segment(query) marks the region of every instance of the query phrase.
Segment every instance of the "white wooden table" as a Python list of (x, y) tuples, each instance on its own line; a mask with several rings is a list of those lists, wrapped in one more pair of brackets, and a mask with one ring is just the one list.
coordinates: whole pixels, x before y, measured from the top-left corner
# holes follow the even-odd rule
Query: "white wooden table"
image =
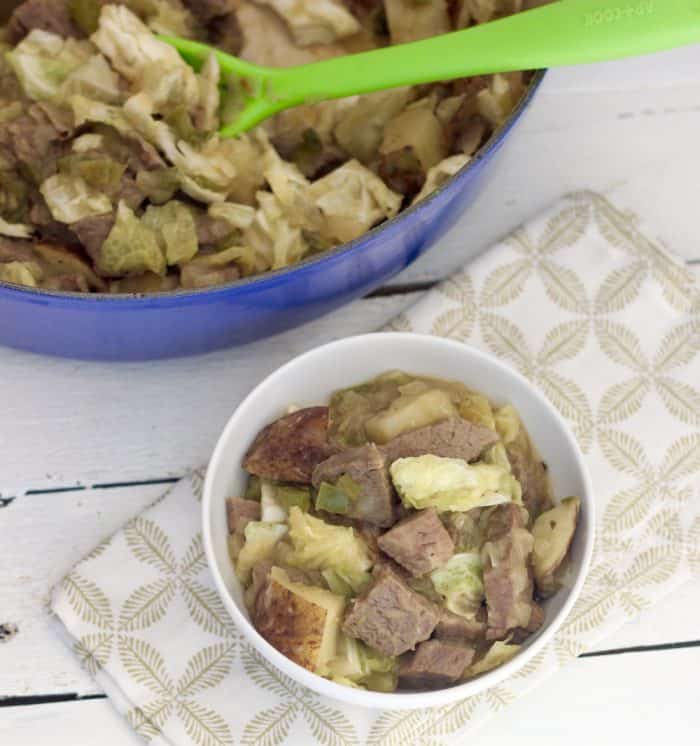
[[(652, 231), (672, 250), (700, 266), (697, 220), (700, 191), (700, 47), (640, 60), (551, 73), (533, 107), (511, 141), (488, 189), (479, 197), (479, 216), (460, 225), (435, 249), (376, 296), (359, 302), (305, 328), (261, 343), (193, 359), (121, 366), (50, 359), (0, 348), (0, 623), (16, 623), (19, 633), (0, 647), (0, 745), (5, 746), (124, 746), (139, 743), (49, 627), (46, 609), (49, 588), (83, 555), (161, 493), (163, 483), (206, 461), (219, 431), (237, 403), (260, 378), (296, 354), (330, 339), (375, 329), (419, 297), (419, 293), (539, 209), (566, 192), (585, 188), (607, 191), (618, 202), (644, 215)], [(567, 743), (571, 746), (671, 746), (699, 742), (695, 722), (700, 664), (700, 578), (623, 628), (600, 649), (582, 658), (488, 724), (478, 739), (485, 746), (518, 742), (518, 746)]]

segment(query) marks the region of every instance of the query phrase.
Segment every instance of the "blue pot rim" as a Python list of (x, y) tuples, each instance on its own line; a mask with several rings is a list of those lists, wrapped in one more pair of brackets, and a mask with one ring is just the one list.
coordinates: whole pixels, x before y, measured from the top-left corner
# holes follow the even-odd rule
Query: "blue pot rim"
[(253, 291), (263, 286), (268, 288), (287, 283), (288, 278), (304, 274), (320, 265), (332, 265), (342, 259), (347, 253), (359, 251), (368, 240), (377, 238), (400, 223), (427, 210), (431, 203), (474, 170), (497, 149), (528, 106), (548, 71), (544, 69), (535, 71), (526, 91), (515, 108), (501, 126), (494, 131), (490, 139), (469, 162), (428, 197), (417, 204), (406, 209), (393, 218), (380, 224), (352, 241), (288, 267), (237, 280), (227, 284), (196, 290), (178, 290), (153, 293), (131, 294), (89, 293), (40, 289), (0, 281), (0, 292), (9, 294), (31, 303), (62, 302), (67, 305), (106, 303), (127, 308), (178, 306), (183, 304), (215, 301), (234, 290)]

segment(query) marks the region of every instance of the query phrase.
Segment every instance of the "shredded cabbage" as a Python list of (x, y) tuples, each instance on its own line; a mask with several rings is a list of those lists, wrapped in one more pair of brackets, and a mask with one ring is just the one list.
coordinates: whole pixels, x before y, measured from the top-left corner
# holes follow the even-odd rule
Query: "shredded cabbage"
[(495, 428), (499, 435), (504, 445), (508, 445), (516, 440), (520, 431), (521, 425), (520, 419), (518, 413), (512, 405), (507, 405), (496, 410), (494, 414), (495, 424)]
[(0, 236), (4, 236), (14, 238), (26, 239), (31, 238), (35, 230), (29, 225), (18, 223), (11, 223), (7, 222), (0, 216)]
[(446, 607), (451, 611), (456, 614), (472, 618), (484, 599), (483, 565), (478, 552), (457, 553), (452, 556), (446, 565), (433, 571), (430, 576), (435, 590), (444, 597)]
[(195, 222), (191, 211), (184, 203), (174, 200), (161, 207), (149, 206), (142, 219), (143, 224), (155, 231), (159, 238), (161, 248), (165, 254), (168, 265), (174, 265), (191, 260), (197, 254), (198, 248), (197, 234)]
[(157, 39), (150, 30), (136, 15), (123, 5), (105, 5), (102, 10), (98, 30), (92, 35), (91, 40), (104, 56), (110, 60), (112, 67), (138, 88), (143, 84), (146, 71), (156, 69), (172, 83), (174, 74), (180, 86), (179, 94), (184, 100), (193, 104), (197, 102), (199, 97), (199, 86), (195, 74), (174, 48)]
[(124, 97), (124, 92), (121, 88), (118, 75), (114, 72), (105, 58), (99, 54), (94, 54), (83, 64), (70, 74), (63, 84), (61, 92), (61, 99), (71, 95), (79, 94), (91, 99), (110, 104), (120, 103)]
[(238, 555), (236, 570), (238, 576), (242, 582), (247, 583), (254, 566), (263, 560), (271, 558), (276, 544), (283, 537), (287, 534), (287, 525), (280, 523), (270, 523), (262, 521), (250, 521), (244, 529), (245, 542)]
[(74, 175), (58, 173), (50, 177), (42, 183), (40, 190), (54, 219), (60, 222), (68, 224), (76, 222), (84, 218), (106, 214), (112, 212), (112, 202), (107, 196), (88, 184), (84, 178)]
[(37, 286), (42, 277), (42, 272), (40, 266), (35, 262), (16, 262), (0, 263), (0, 280), (6, 282), (33, 287)]
[(338, 637), (335, 657), (329, 661), (327, 675), (337, 679), (349, 681), (355, 685), (363, 685), (369, 688), (375, 674), (388, 674), (393, 680), (393, 687), (384, 691), (393, 691), (396, 687), (396, 675), (398, 667), (397, 657), (383, 656), (360, 641), (341, 633)]
[(11, 51), (6, 54), (6, 58), (20, 81), (26, 95), (37, 101), (52, 101), (61, 102), (64, 97), (63, 85), (70, 75), (81, 67), (92, 54), (91, 44), (73, 39), (65, 39), (53, 33), (39, 29), (34, 29)]
[(351, 528), (329, 524), (320, 519), (303, 512), (297, 507), (292, 507), (289, 512), (289, 535), (293, 545), (293, 551), (288, 560), (292, 565), (305, 570), (320, 570), (331, 569), (357, 593), (369, 580), (368, 571), (372, 565), (365, 542)]
[(495, 641), (484, 656), (469, 667), (465, 673), (465, 678), (470, 678), (477, 675), (485, 673), (507, 662), (518, 653), (520, 646), (500, 641)]
[(338, 39), (353, 35), (361, 30), (359, 22), (339, 0), (315, 0), (311, 3), (306, 0), (257, 0), (259, 4), (271, 6), (285, 21), (289, 27), (297, 44), (304, 46), (315, 44), (330, 44)]
[(485, 507), (520, 500), (520, 486), (507, 469), (500, 465), (481, 462), (470, 464), (463, 460), (425, 455), (423, 456), (399, 459), (390, 466), (391, 478), (404, 504), (415, 509), (434, 507), (439, 511), (465, 511), (479, 507)]
[(306, 193), (308, 197), (321, 211), (323, 218), (321, 231), (323, 235), (332, 240), (343, 242), (351, 241), (364, 233), (381, 220), (392, 217), (398, 213), (403, 198), (389, 189), (379, 177), (356, 160), (351, 160), (310, 185)]
[(159, 242), (157, 233), (136, 216), (124, 203), (120, 202), (117, 212), (115, 224), (101, 248), (98, 263), (99, 268), (106, 276), (119, 276), (149, 271), (157, 275), (164, 275), (166, 270), (166, 259)]

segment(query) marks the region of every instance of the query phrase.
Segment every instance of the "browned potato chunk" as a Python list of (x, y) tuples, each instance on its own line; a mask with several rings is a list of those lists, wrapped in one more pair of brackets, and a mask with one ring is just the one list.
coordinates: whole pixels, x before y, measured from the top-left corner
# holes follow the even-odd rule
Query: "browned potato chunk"
[(545, 597), (554, 593), (557, 588), (555, 575), (566, 557), (575, 533), (580, 506), (580, 497), (570, 497), (563, 500), (553, 508), (541, 514), (535, 522), (532, 531), (534, 539), (533, 560), (533, 567), (536, 584), (539, 594)]
[(311, 483), (311, 477), (314, 467), (333, 454), (327, 440), (328, 416), (328, 407), (313, 407), (299, 410), (283, 417), (269, 425), (260, 432), (247, 453), (243, 467), (250, 473), (270, 480), (302, 483)]
[(254, 623), (256, 628), (265, 639), (291, 660), (311, 671), (320, 671), (335, 653), (337, 635), (344, 606), (344, 599), (324, 589), (293, 582), (282, 568), (272, 567), (268, 582), (258, 595), (255, 605)]

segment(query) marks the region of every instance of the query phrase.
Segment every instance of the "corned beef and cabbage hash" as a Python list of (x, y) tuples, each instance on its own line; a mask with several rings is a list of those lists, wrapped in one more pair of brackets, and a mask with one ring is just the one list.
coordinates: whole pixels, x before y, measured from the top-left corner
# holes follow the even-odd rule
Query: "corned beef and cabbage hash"
[(328, 406), (294, 409), (263, 429), (254, 440), (242, 464), (249, 475), (246, 492), (226, 501), (230, 553), (254, 627), (267, 641), (296, 663), (334, 682), (386, 693), (401, 689), (436, 689), (453, 685), (502, 665), (517, 653), (521, 644), (545, 623), (546, 611), (539, 602), (555, 594), (565, 580), (566, 562), (579, 518), (580, 498), (570, 496), (554, 504), (545, 463), (539, 458), (514, 407), (498, 407), (461, 383), (391, 371), (365, 383), (334, 393)]
[(220, 139), (217, 128), (234, 116), (241, 101), (239, 81), (223, 76), (213, 55), (198, 74), (154, 34), (163, 33), (202, 40), (263, 65), (288, 66), (440, 34), (522, 10), (523, 0), (76, 0), (28, 0), (17, 7), (0, 34), (0, 281), (57, 291), (137, 293), (204, 288), (288, 266), (356, 238), (432, 192), (462, 167), (513, 110), (524, 90), (523, 73), (468, 78), (441, 84), (398, 89), (287, 110), (240, 139)]

